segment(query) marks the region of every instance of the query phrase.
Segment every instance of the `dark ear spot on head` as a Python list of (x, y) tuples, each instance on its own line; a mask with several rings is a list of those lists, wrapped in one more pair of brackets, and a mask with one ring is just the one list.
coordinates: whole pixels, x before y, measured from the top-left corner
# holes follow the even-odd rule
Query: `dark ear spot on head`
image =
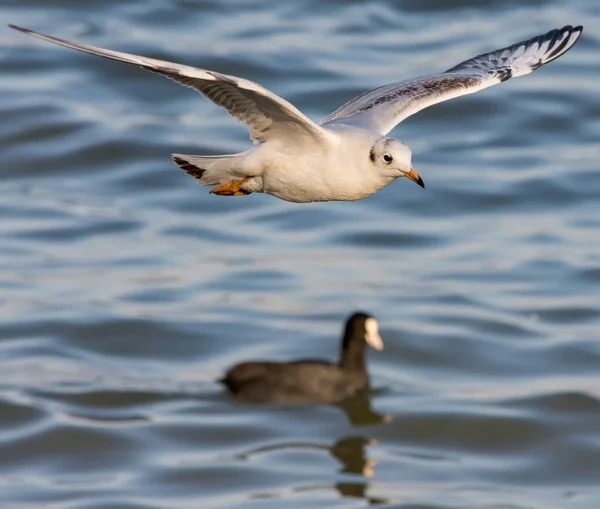
[(371, 147), (371, 148), (369, 156), (370, 159), (374, 164), (375, 160), (375, 154), (374, 147)]

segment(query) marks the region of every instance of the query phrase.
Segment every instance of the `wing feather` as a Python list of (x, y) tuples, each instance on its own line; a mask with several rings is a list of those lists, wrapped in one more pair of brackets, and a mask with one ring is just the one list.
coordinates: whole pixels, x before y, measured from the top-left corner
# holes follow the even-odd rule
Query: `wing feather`
[(320, 125), (339, 123), (358, 126), (385, 135), (404, 119), (431, 105), (464, 95), (474, 93), (514, 77), (525, 75), (561, 56), (576, 43), (582, 32), (582, 26), (572, 27), (570, 25), (496, 51), (480, 55), (460, 63), (441, 74), (411, 79), (383, 86), (367, 92), (346, 103), (323, 120)]
[(110, 59), (138, 65), (146, 69), (164, 76), (183, 85), (197, 90), (218, 105), (226, 109), (228, 113), (247, 125), (252, 139), (260, 143), (272, 137), (288, 137), (292, 134), (305, 134), (317, 139), (322, 139), (330, 136), (327, 131), (309, 119), (290, 103), (258, 84), (252, 81), (194, 67), (96, 47), (77, 43), (55, 37), (14, 25), (8, 25), (13, 29), (62, 46)]

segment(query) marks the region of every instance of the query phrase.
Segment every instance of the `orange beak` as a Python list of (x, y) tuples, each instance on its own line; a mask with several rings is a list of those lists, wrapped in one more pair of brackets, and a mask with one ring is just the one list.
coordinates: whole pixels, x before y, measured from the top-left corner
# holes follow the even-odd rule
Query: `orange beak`
[(415, 168), (411, 168), (409, 172), (406, 172), (402, 175), (405, 177), (419, 185), (420, 187), (425, 188), (424, 182), (423, 181), (419, 175), (414, 169)]

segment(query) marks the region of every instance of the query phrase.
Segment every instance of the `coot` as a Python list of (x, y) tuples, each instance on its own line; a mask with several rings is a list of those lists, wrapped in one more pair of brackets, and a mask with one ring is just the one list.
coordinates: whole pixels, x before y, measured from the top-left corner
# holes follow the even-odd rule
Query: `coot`
[(232, 367), (220, 381), (224, 383), (235, 396), (242, 400), (257, 403), (302, 404), (333, 403), (342, 401), (368, 386), (369, 381), (366, 365), (365, 342), (377, 350), (383, 349), (383, 343), (378, 331), (378, 321), (367, 314), (358, 312), (347, 318), (341, 349), (340, 363), (336, 364), (321, 360), (299, 360), (291, 362), (245, 362)]

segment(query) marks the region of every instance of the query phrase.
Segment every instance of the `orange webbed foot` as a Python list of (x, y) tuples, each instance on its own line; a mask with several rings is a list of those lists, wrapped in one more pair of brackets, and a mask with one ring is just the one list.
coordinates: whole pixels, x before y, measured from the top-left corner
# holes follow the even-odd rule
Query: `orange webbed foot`
[(213, 194), (221, 196), (242, 196), (251, 194), (251, 192), (241, 189), (241, 186), (248, 181), (252, 177), (245, 177), (240, 180), (234, 180), (230, 182), (221, 185), (211, 190), (209, 194)]

